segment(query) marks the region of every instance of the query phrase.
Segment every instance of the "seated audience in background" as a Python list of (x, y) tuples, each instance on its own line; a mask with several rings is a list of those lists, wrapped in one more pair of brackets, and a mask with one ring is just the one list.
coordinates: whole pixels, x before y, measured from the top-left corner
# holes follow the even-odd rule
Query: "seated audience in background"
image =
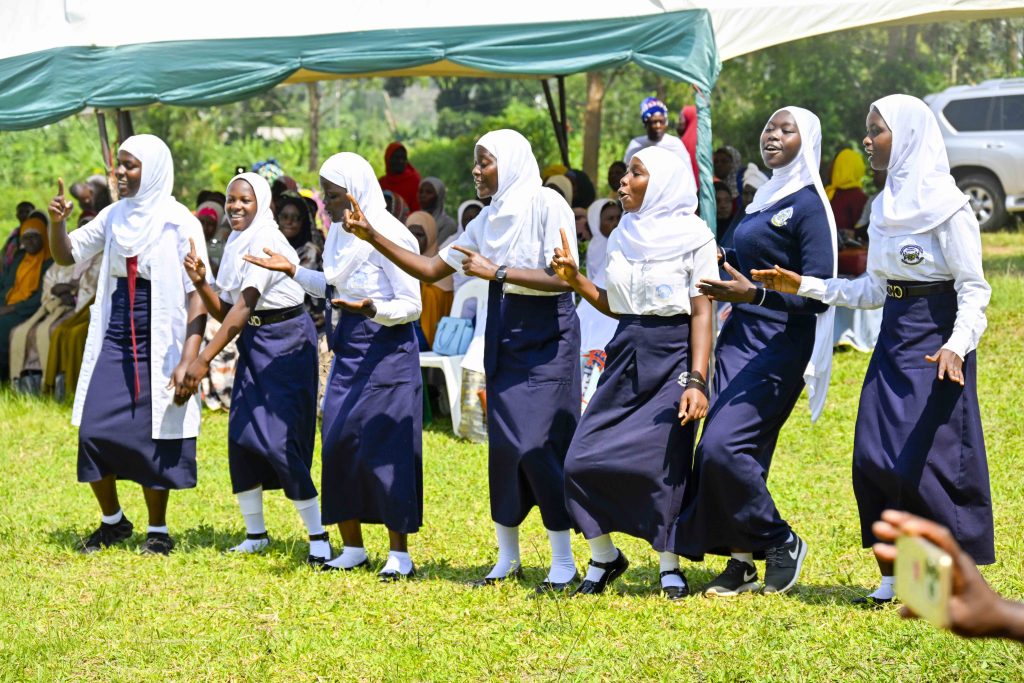
[(573, 212), (575, 219), (575, 229), (581, 252), (585, 252), (585, 243), (589, 242), (592, 236), (591, 230), (588, 224), (588, 210), (582, 208), (574, 207)]
[(412, 212), (420, 209), (418, 193), (421, 182), (420, 175), (414, 166), (409, 162), (407, 150), (403, 144), (397, 141), (389, 144), (385, 151), (384, 156), (386, 171), (378, 180), (381, 188), (385, 190), (389, 190), (401, 196)]
[(31, 202), (23, 201), (16, 206), (16, 214), (18, 225), (9, 234), (4, 243), (2, 256), (3, 260), (0, 264), (0, 274), (10, 267), (19, 248), (20, 227), (29, 217), (34, 210), (35, 212), (35, 207)]
[(867, 203), (868, 198), (862, 187), (865, 171), (865, 164), (861, 154), (852, 149), (843, 149), (837, 155), (832, 164), (830, 184), (825, 188), (835, 219), (841, 242), (850, 242), (854, 237), (854, 231)]
[(713, 167), (715, 179), (725, 184), (733, 199), (737, 210), (741, 209), (746, 205), (742, 202), (741, 193), (745, 169), (742, 164), (742, 159), (740, 154), (733, 146), (725, 145), (716, 150), (713, 155)]
[[(420, 282), (422, 307), (419, 323), (423, 334), (429, 348), (433, 346), (437, 326), (441, 318), (450, 314), (454, 295), (454, 285), (452, 275), (431, 284)], [(416, 238), (422, 255), (431, 257), (437, 255), (439, 250), (436, 224), (432, 216), (425, 211), (416, 211), (409, 215), (405, 225)]]
[(439, 245), (445, 242), (456, 234), (458, 227), (456, 220), (446, 213), (446, 185), (437, 177), (427, 177), (420, 183), (418, 196), (421, 210), (431, 214), (437, 227), (437, 241)]
[[(322, 271), (322, 248), (314, 241), (313, 218), (304, 199), (296, 193), (288, 191), (278, 195), (275, 204), (277, 213), (275, 217), (280, 230), (299, 257), (299, 266), (311, 270)], [(304, 305), (316, 324), (318, 333), (323, 333), (324, 321), (324, 300), (315, 298), (306, 293)]]
[(564, 175), (558, 174), (551, 176), (544, 181), (544, 186), (552, 189), (565, 199), (567, 204), (572, 206), (573, 200), (573, 189), (571, 180)]
[(409, 207), (401, 195), (389, 190), (384, 190), (385, 204), (387, 211), (397, 219), (404, 223), (406, 218), (408, 218), (410, 211)]
[(619, 186), (622, 178), (627, 173), (627, 164), (620, 160), (616, 160), (609, 165), (606, 178), (610, 191), (609, 198), (618, 201)]
[(4, 302), (0, 306), (0, 381), (6, 381), (9, 376), (10, 331), (33, 315), (40, 308), (44, 275), (53, 262), (48, 245), (47, 232), (48, 222), (45, 215), (36, 210), (21, 224), (19, 232), (19, 247), (10, 266), (5, 270), (0, 278), (0, 298)]
[[(894, 563), (898, 554), (894, 543), (898, 537), (905, 535), (916, 536), (926, 539), (950, 555), (952, 559), (952, 591), (949, 603), (949, 629), (955, 634), (969, 638), (997, 637), (1015, 640), (1024, 644), (1024, 603), (1003, 599), (988, 585), (970, 556), (962, 550), (947, 528), (935, 522), (902, 511), (884, 510), (881, 519), (872, 525), (872, 532), (885, 543), (876, 543), (872, 548), (879, 562)], [(900, 609), (904, 618), (915, 618), (911, 609), (905, 606)]]
[(592, 181), (584, 171), (577, 169), (568, 169), (565, 175), (571, 182), (573, 191), (573, 199), (570, 203), (573, 208), (581, 208), (585, 210), (591, 205), (596, 198), (596, 190)]
[(202, 225), (207, 246), (211, 269), (215, 278), (218, 271), (226, 240), (230, 233), (230, 227), (225, 220), (224, 205), (211, 200), (200, 202), (194, 214)]
[(106, 176), (97, 174), (89, 177), (86, 181), (75, 182), (70, 189), (70, 193), (77, 201), (82, 212), (91, 212), (95, 215), (104, 208), (112, 203), (111, 195)]
[(646, 130), (646, 134), (635, 138), (630, 142), (624, 154), (623, 160), (627, 165), (635, 153), (647, 147), (653, 146), (665, 148), (676, 154), (686, 162), (687, 166), (692, 168), (690, 156), (681, 140), (676, 135), (666, 135), (668, 127), (668, 110), (664, 103), (653, 97), (647, 97), (641, 104), (640, 108), (641, 120)]
[[(750, 163), (744, 170), (742, 191), (740, 195), (742, 201), (740, 205), (745, 207), (752, 201), (758, 188), (768, 181), (768, 177), (754, 164)], [(736, 208), (729, 222), (724, 224), (720, 218), (717, 225), (716, 239), (720, 247), (731, 248), (733, 244), (733, 231), (745, 215), (745, 210), (741, 208)], [(723, 200), (718, 190), (719, 182), (716, 181), (716, 203)], [(734, 201), (733, 206), (737, 206)]]

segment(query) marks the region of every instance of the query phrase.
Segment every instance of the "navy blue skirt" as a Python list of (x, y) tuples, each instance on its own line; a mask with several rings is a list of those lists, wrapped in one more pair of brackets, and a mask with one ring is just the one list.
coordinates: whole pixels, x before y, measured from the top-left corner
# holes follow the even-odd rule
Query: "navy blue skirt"
[(422, 387), (417, 340), (412, 323), (385, 327), (359, 314), (343, 313), (332, 337), (334, 361), (325, 392), (322, 431), (323, 464), (322, 483), (322, 517), (325, 524), (356, 520), (365, 523), (378, 523), (397, 533), (414, 533), (421, 527), (423, 514), (422, 433)]
[(237, 346), (238, 351), (229, 417), (229, 465), (233, 492), (238, 493), (262, 486), (265, 490), (282, 489), (290, 500), (307, 500), (316, 496), (317, 491), (310, 474), (314, 449), (319, 361), (315, 325), (309, 315), (302, 316), (258, 327), (246, 324), (238, 337)]
[(804, 386), (803, 373), (813, 350), (816, 316), (791, 316), (789, 322), (776, 322), (735, 307), (720, 334), (715, 354), (716, 362), (709, 413), (694, 457), (694, 468), (681, 514), (673, 531), (675, 552), (699, 562), (705, 553), (729, 554), (733, 548), (760, 556), (767, 549), (786, 542), (791, 528), (780, 516), (766, 483), (780, 430), (788, 418)]
[(542, 296), (503, 294), (498, 283), (491, 281), (485, 335), (485, 360), (489, 453), (489, 485), (492, 519), (505, 526), (519, 526), (535, 504), (539, 507), (545, 528), (556, 531), (567, 530), (572, 524), (565, 504), (563, 471), (565, 456), (580, 417), (581, 403), (580, 330), (572, 295)]
[(679, 425), (678, 412), (682, 391), (675, 379), (689, 368), (689, 316), (622, 316), (614, 336), (606, 347), (608, 363), (574, 437), (565, 462), (566, 501), (571, 517), (586, 539), (613, 532), (621, 532), (649, 541), (657, 552), (669, 549), (670, 531), (682, 504), (684, 489), (692, 464), (695, 424)]
[(150, 281), (136, 278), (134, 313), (139, 380), (141, 387), (138, 397), (133, 399), (135, 376), (130, 324), (130, 311), (127, 278), (118, 278), (112, 297), (109, 323), (88, 389), (80, 426), (77, 473), (79, 482), (94, 482), (110, 475), (133, 481), (151, 489), (185, 489), (195, 487), (197, 479), (196, 458), (196, 438), (172, 439), (153, 439), (149, 345), (150, 331)]
[(853, 484), (859, 509), (863, 547), (870, 547), (876, 540), (870, 529), (885, 508), (903, 510), (938, 522), (948, 527), (962, 548), (980, 565), (995, 562), (992, 509), (985, 444), (977, 396), (976, 353), (967, 354), (963, 369), (965, 385), (938, 379), (936, 365), (925, 360), (925, 356), (936, 353), (951, 334), (958, 310), (956, 292), (903, 299), (886, 298), (881, 329), (862, 389), (855, 432), (853, 462)]

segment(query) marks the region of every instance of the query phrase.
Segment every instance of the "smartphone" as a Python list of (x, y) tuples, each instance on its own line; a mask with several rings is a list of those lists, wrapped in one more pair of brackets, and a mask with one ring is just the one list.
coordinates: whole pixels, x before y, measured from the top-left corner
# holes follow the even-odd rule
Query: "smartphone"
[(904, 535), (896, 539), (897, 556), (895, 566), (895, 591), (898, 598), (916, 614), (939, 628), (949, 627), (949, 605), (952, 587), (952, 571), (953, 561), (950, 555), (931, 542), (921, 537)]

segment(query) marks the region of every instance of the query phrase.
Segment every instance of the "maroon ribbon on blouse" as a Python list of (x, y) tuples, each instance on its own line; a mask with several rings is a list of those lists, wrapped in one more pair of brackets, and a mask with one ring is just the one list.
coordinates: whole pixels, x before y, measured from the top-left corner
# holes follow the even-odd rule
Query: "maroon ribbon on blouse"
[(136, 282), (138, 270), (138, 256), (126, 257), (126, 264), (129, 300), (129, 312), (135, 382), (135, 390), (133, 398), (133, 402), (138, 400), (141, 389), (137, 348), (137, 343), (134, 316), (134, 303), (136, 287)]

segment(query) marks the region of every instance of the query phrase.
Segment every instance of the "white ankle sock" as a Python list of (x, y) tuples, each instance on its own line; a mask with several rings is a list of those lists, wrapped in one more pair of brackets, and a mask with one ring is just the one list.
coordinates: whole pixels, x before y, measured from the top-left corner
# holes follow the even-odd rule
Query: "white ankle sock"
[(551, 565), (547, 580), (552, 583), (565, 583), (571, 581), (577, 572), (574, 560), (571, 544), (571, 534), (570, 530), (558, 531), (547, 530), (552, 551)]
[(894, 586), (894, 576), (882, 576), (880, 586), (872, 593), (868, 597), (880, 600), (890, 600), (895, 597)]
[(167, 525), (160, 526), (148, 525), (147, 528), (147, 534), (152, 533), (156, 533), (169, 534), (169, 530)]
[(408, 552), (390, 550), (388, 554), (388, 559), (382, 571), (396, 571), (403, 575), (409, 574), (413, 567), (411, 558)]
[[(596, 562), (612, 562), (618, 557), (619, 552), (612, 541), (610, 535), (606, 534), (590, 539), (586, 539), (591, 551), (591, 559)], [(599, 568), (588, 564), (588, 570), (585, 579), (591, 581), (599, 581), (605, 573), (605, 569)]]
[(341, 553), (327, 564), (333, 567), (344, 569), (351, 569), (367, 560), (367, 555), (364, 547), (346, 546)]
[(521, 567), (519, 537), (519, 527), (509, 527), (494, 523), (499, 551), (497, 562), (485, 578), (501, 579)]
[[(679, 570), (679, 558), (676, 554), (669, 552), (659, 552), (659, 568), (660, 572), (675, 570)], [(661, 577), (661, 583), (662, 587), (683, 587), (685, 584), (681, 576), (670, 574)]]
[(118, 509), (118, 511), (112, 515), (109, 516), (105, 515), (101, 515), (101, 520), (103, 524), (113, 525), (118, 523), (124, 518), (123, 509)]
[(252, 534), (266, 533), (266, 530), (263, 513), (263, 490), (260, 486), (254, 489), (236, 494), (236, 498), (243, 518), (247, 533)]
[(752, 553), (731, 553), (731, 557), (738, 560), (746, 563), (752, 567), (754, 567), (754, 561)]
[[(292, 501), (302, 520), (305, 525), (310, 536), (323, 534), (325, 530), (321, 522), (321, 516), (317, 496), (309, 499)], [(309, 554), (315, 557), (326, 559), (330, 559), (331, 551), (329, 540), (311, 540)]]

